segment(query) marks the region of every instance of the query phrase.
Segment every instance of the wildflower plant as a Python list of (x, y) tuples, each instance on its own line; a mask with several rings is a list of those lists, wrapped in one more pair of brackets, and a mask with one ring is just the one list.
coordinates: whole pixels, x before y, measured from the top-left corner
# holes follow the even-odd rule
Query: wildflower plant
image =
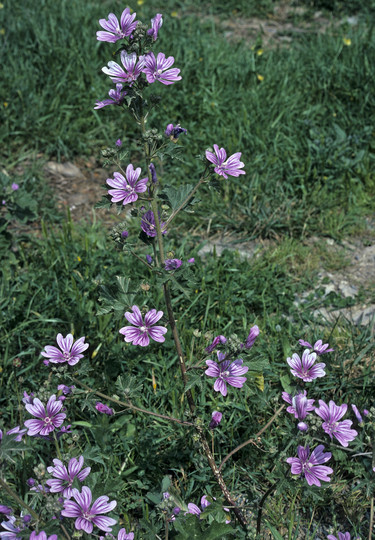
[[(143, 266), (147, 284), (132, 277), (117, 276), (117, 290), (104, 288), (98, 314), (122, 313), (115, 335), (124, 355), (133, 354), (152, 365), (161, 359), (167, 369), (173, 372), (177, 387), (162, 390), (176, 393), (181, 409), (175, 414), (142, 403), (142, 383), (132, 373), (113, 381), (113, 391), (109, 396), (94, 387), (89, 358), (94, 359), (100, 345), (89, 355), (86, 337), (74, 339), (73, 333), (56, 335), (57, 346), (46, 344), (41, 352), (41, 366), (46, 372), (46, 385), (22, 394), (23, 424), (0, 432), (0, 461), (13, 444), (23, 453), (25, 437), (29, 445), (42, 441), (48, 449), (26, 484), (30, 492), (23, 502), (0, 472), (0, 484), (7, 496), (0, 509), (4, 516), (0, 537), (45, 539), (85, 537), (116, 538), (122, 540), (144, 538), (142, 529), (156, 534), (148, 520), (122, 523), (127, 510), (125, 491), (118, 489), (119, 478), (133, 457), (116, 464), (119, 471), (112, 484), (99, 478), (95, 466), (109, 457), (98, 455), (78, 438), (73, 427), (93, 429), (99, 439), (109, 438), (116, 429), (123, 429), (132, 413), (181, 426), (199, 458), (211, 493), (194, 502), (186, 502), (167, 474), (158, 493), (147, 493), (162, 520), (167, 539), (170, 531), (177, 538), (224, 538), (231, 536), (246, 538), (253, 532), (245, 497), (233, 492), (223, 472), (224, 464), (245, 446), (256, 442), (282, 411), (284, 404), (254, 438), (233, 449), (218, 463), (215, 451), (215, 435), (223, 439), (234, 417), (241, 420), (242, 408), (233, 406), (240, 392), (247, 392), (249, 385), (264, 390), (263, 368), (269, 364), (256, 357), (255, 346), (261, 331), (255, 323), (241, 336), (218, 327), (213, 334), (204, 336), (196, 350), (182, 336), (178, 302), (180, 295), (188, 297), (195, 288), (195, 258), (181, 246), (176, 254), (173, 227), (177, 216), (198, 204), (197, 193), (204, 186), (210, 188), (246, 174), (241, 152), (219, 147), (224, 141), (208, 141), (197, 162), (198, 175), (194, 184), (178, 179), (173, 186), (164, 183), (161, 164), (164, 160), (175, 157), (182, 148), (176, 144), (189, 137), (189, 130), (170, 118), (159, 118), (155, 126), (149, 127), (150, 114), (162, 100), (155, 92), (160, 85), (167, 87), (166, 94), (183, 81), (183, 67), (176, 67), (174, 57), (158, 50), (158, 38), (164, 23), (162, 14), (157, 14), (144, 25), (128, 7), (118, 16), (112, 13), (99, 21), (98, 41), (115, 45), (114, 57), (101, 69), (111, 85), (108, 96), (92, 106), (104, 116), (109, 106), (132, 117), (139, 129), (138, 150), (130, 155), (122, 150), (126, 134), (121, 132), (113, 147), (103, 151), (103, 157), (116, 168), (106, 180), (104, 199), (97, 206), (101, 208), (116, 207), (118, 213), (126, 213), (126, 220), (114, 227), (111, 236), (118, 247)], [(336, 405), (331, 399), (328, 404), (304, 386), (326, 376), (326, 364), (318, 361), (318, 356), (334, 351), (320, 339), (313, 344), (299, 340), (305, 349), (300, 357), (296, 352), (286, 360), (291, 374), (297, 380), (296, 387), (285, 388), (282, 397), (296, 427), (284, 453), (293, 445), (293, 454), (276, 463), (284, 482), (294, 483), (292, 477), (309, 489), (317, 489), (331, 482), (335, 472), (329, 446), (334, 437), (345, 449), (358, 435), (350, 419), (340, 420), (348, 410), (347, 404)], [(326, 447), (316, 442), (312, 418), (317, 422), (317, 417), (323, 420), (320, 427), (328, 435)], [(259, 503), (256, 533), (260, 535), (262, 510), (269, 489)], [(209, 409), (196, 398), (197, 393), (207, 394), (215, 405)], [(159, 293), (153, 304), (142, 293), (152, 287)], [(167, 366), (163, 354), (164, 349), (174, 350), (173, 359)], [(9, 505), (12, 500), (24, 509), (18, 518)], [(79, 404), (79, 417), (71, 418), (72, 403)], [(352, 405), (357, 421), (364, 422), (357, 408)], [(151, 375), (154, 391), (158, 387), (152, 366)], [(129, 413), (122, 423), (117, 417)], [(84, 417), (91, 412), (90, 422)]]

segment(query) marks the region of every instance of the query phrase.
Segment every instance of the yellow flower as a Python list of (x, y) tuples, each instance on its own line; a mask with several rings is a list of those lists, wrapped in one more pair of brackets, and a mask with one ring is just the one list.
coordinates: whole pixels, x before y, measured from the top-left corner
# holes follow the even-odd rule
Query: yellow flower
[(334, 116), (332, 117), (336, 117), (337, 115), (337, 113), (335, 112), (331, 114)]
[(3, 102), (3, 105), (5, 108), (8, 107), (8, 102)]
[(172, 11), (171, 13), (171, 17), (177, 17), (178, 16), (178, 12), (176, 11)]
[(142, 6), (144, 4), (144, 0), (137, 0), (137, 4), (140, 6)]
[(0, 9), (3, 9), (4, 8), (4, 4), (2, 3), (0, 3)]
[(264, 76), (263, 76), (259, 74), (257, 74), (257, 77), (258, 81), (262, 82), (264, 80)]
[(82, 259), (78, 256), (77, 257), (77, 261), (80, 262), (81, 262)]
[(264, 50), (262, 49), (258, 49), (257, 51), (257, 55), (260, 56), (263, 54)]
[(350, 38), (343, 38), (343, 41), (344, 45), (349, 46), (351, 46), (352, 43)]
[(0, 30), (0, 35), (5, 35), (5, 30), (6, 29), (2, 28)]

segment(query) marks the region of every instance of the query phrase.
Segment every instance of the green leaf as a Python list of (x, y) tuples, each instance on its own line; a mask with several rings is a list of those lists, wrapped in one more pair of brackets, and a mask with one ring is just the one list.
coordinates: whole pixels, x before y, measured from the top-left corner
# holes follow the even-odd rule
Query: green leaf
[(189, 375), (189, 377), (186, 385), (184, 389), (184, 392), (186, 392), (195, 386), (198, 386), (201, 391), (203, 387), (202, 382), (202, 378), (201, 374), (195, 374), (193, 375)]
[(267, 522), (266, 521), (266, 525), (270, 530), (272, 534), (274, 539), (277, 540), (284, 540), (283, 538), (277, 530)]
[[(194, 188), (193, 184), (185, 184), (177, 188), (170, 186), (165, 186), (163, 190), (159, 195), (159, 198), (164, 202), (170, 206), (173, 211), (177, 210), (183, 203)], [(193, 205), (199, 201), (194, 197), (189, 201), (182, 208), (182, 210), (187, 208), (189, 205)]]

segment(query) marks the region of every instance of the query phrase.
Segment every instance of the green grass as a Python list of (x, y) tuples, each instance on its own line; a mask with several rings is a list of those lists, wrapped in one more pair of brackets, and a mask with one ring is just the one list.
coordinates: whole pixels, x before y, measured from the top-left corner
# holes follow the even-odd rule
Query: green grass
[[(198, 18), (190, 3), (175, 6), (179, 17), (171, 17), (172, 9), (165, 9), (165, 21), (156, 47), (174, 56), (183, 76), (182, 81), (172, 87), (154, 88), (164, 97), (161, 106), (152, 116), (149, 124), (162, 130), (169, 121), (180, 121), (188, 130), (188, 136), (183, 139), (185, 163), (164, 167), (166, 182), (178, 182), (180, 177), (198, 178), (201, 165), (194, 157), (216, 142), (226, 147), (229, 152), (242, 151), (248, 175), (228, 181), (221, 195), (206, 196), (193, 226), (199, 225), (214, 205), (220, 218), (213, 226), (214, 231), (226, 226), (253, 236), (275, 236), (281, 233), (296, 236), (317, 232), (337, 238), (354, 230), (362, 213), (372, 213), (375, 182), (373, 173), (374, 147), (372, 120), (374, 116), (373, 73), (375, 36), (365, 9), (356, 26), (343, 25), (323, 34), (305, 33), (296, 35), (290, 46), (279, 48), (267, 46), (261, 56), (256, 53), (261, 44), (261, 35), (249, 43), (230, 43), (225, 40), (223, 30), (210, 16), (213, 6), (207, 8), (207, 17)], [(20, 148), (62, 158), (85, 154), (98, 155), (99, 149), (121, 137), (130, 145), (132, 160), (137, 160), (135, 148), (130, 142), (135, 135), (133, 121), (127, 114), (119, 124), (117, 110), (93, 111), (94, 102), (105, 97), (111, 85), (101, 69), (111, 57), (114, 47), (96, 41), (97, 21), (105, 12), (120, 10), (117, 2), (91, 3), (42, 1), (42, 15), (36, 14), (32, 2), (25, 0), (10, 9), (6, 4), (0, 12), (5, 33), (1, 38), (3, 42), (3, 103), (0, 109), (2, 156), (5, 164), (13, 161)], [(161, 7), (156, 3), (145, 2), (137, 11), (139, 16), (147, 19)], [(230, 12), (231, 5), (212, 4), (224, 14)], [(351, 38), (352, 46), (344, 46), (343, 37)], [(256, 75), (264, 76), (260, 83)]]

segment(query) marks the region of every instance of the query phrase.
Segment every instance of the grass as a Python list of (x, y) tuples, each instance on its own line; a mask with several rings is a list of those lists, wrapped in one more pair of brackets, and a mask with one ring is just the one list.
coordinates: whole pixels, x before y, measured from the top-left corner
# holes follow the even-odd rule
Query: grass
[[(276, 4), (270, 0), (259, 2), (164, 2), (165, 21), (157, 45), (168, 54), (173, 54), (184, 78), (179, 85), (157, 88), (164, 100), (149, 122), (162, 131), (167, 123), (180, 121), (189, 133), (183, 138), (183, 162), (156, 164), (162, 181), (177, 185), (182, 179), (198, 177), (202, 164), (197, 156), (216, 141), (230, 152), (242, 151), (247, 176), (226, 182), (217, 190), (204, 188), (194, 214), (183, 215), (169, 236), (169, 247), (185, 258), (196, 257), (193, 268), (196, 284), (189, 299), (177, 292), (174, 301), (185, 349), (193, 365), (213, 335), (235, 333), (242, 339), (254, 323), (263, 330), (250, 361), (263, 367), (264, 382), (251, 380), (242, 393), (231, 392), (227, 401), (218, 400), (207, 377), (192, 389), (199, 408), (209, 417), (213, 409), (223, 412), (227, 423), (215, 433), (215, 450), (218, 462), (235, 446), (254, 436), (281, 404), (280, 392), (291, 384), (284, 359), (296, 351), (297, 340), (319, 338), (334, 343), (335, 351), (328, 361), (327, 377), (313, 383), (314, 395), (368, 407), (373, 393), (373, 337), (371, 328), (357, 328), (342, 320), (323, 325), (313, 317), (313, 311), (340, 299), (322, 297), (317, 274), (322, 267), (331, 272), (345, 268), (348, 262), (344, 251), (330, 249), (324, 236), (339, 240), (349, 234), (364, 235), (371, 244), (366, 217), (373, 213), (374, 179), (374, 33), (369, 14), (374, 4), (335, 2), (330, 17), (358, 14), (358, 26), (340, 25), (325, 33), (299, 33), (287, 48), (263, 44), (261, 32), (247, 42), (227, 42), (220, 20), (230, 17), (269, 16)], [(98, 312), (102, 285), (115, 289), (117, 275), (132, 276), (131, 290), (140, 305), (161, 306), (161, 290), (146, 285), (152, 280), (140, 263), (115, 250), (102, 224), (94, 219), (80, 224), (58, 214), (36, 157), (59, 159), (92, 156), (121, 136), (135, 164), (139, 154), (132, 139), (135, 134), (132, 121), (126, 114), (119, 130), (117, 110), (92, 111), (95, 100), (104, 98), (110, 86), (100, 70), (110, 57), (111, 46), (94, 41), (98, 19), (125, 7), (119, 2), (41, 1), (38, 14), (32, 1), (22, 0), (10, 8), (6, 1), (0, 12), (2, 66), (3, 97), (0, 104), (2, 184), (9, 191), (10, 183), (17, 180), (33, 211), (25, 217), (21, 228), (12, 219), (0, 246), (3, 256), (0, 296), (1, 357), (0, 380), (0, 427), (15, 425), (23, 420), (22, 391), (45, 393), (45, 373), (39, 354), (46, 344), (52, 344), (57, 333), (87, 336), (90, 371), (81, 375), (90, 385), (111, 395), (122, 393), (115, 380), (121, 375), (124, 387), (132, 387), (134, 404), (180, 417), (185, 408), (181, 382), (175, 374), (176, 355), (168, 339), (163, 347), (141, 351), (123, 342), (117, 330), (124, 324), (123, 312), (132, 302), (123, 302), (119, 311)], [(176, 492), (187, 502), (200, 500), (203, 485), (209, 494), (217, 494), (192, 438), (180, 427), (126, 411), (113, 418), (95, 415), (95, 398), (78, 392), (69, 403), (76, 423), (64, 449), (67, 453), (84, 451), (93, 466), (94, 491), (121, 494), (123, 526), (140, 522), (156, 535), (162, 527), (155, 507), (165, 475), (171, 475)], [(224, 469), (225, 478), (234, 494), (245, 494), (254, 525), (258, 505), (270, 484), (270, 473), (277, 486), (263, 508), (269, 529), (291, 539), (302, 529), (311, 535), (320, 522), (364, 535), (368, 521), (368, 489), (365, 483), (372, 465), (367, 455), (347, 459), (362, 448), (358, 442), (350, 453), (335, 447), (335, 480), (319, 493), (307, 489), (292, 496), (285, 485), (285, 438), (291, 434), (291, 420), (285, 413), (266, 431), (258, 445), (247, 445)], [(202, 258), (197, 255), (207, 228), (213, 233), (231, 233), (242, 239), (268, 238), (265, 249), (248, 261), (229, 250)], [(34, 455), (27, 453), (22, 468), (11, 465), (8, 470), (24, 496), (29, 497), (26, 479), (34, 474), (35, 461), (49, 465), (51, 452), (46, 442), (39, 439)], [(139, 17), (147, 19), (162, 10), (157, 2), (146, 1), (136, 9)], [(312, 10), (328, 8), (323, 2), (295, 2)], [(303, 305), (294, 303), (307, 289), (315, 292)], [(369, 448), (364, 428), (358, 428), (364, 447)], [(373, 298), (373, 291), (361, 291), (363, 302)], [(34, 232), (28, 229), (33, 219), (40, 227)], [(136, 236), (136, 225), (129, 225), (130, 238)], [(328, 521), (326, 508), (332, 509), (332, 522)], [(0, 217), (8, 224), (5, 207)], [(135, 391), (134, 380), (143, 385)]]

